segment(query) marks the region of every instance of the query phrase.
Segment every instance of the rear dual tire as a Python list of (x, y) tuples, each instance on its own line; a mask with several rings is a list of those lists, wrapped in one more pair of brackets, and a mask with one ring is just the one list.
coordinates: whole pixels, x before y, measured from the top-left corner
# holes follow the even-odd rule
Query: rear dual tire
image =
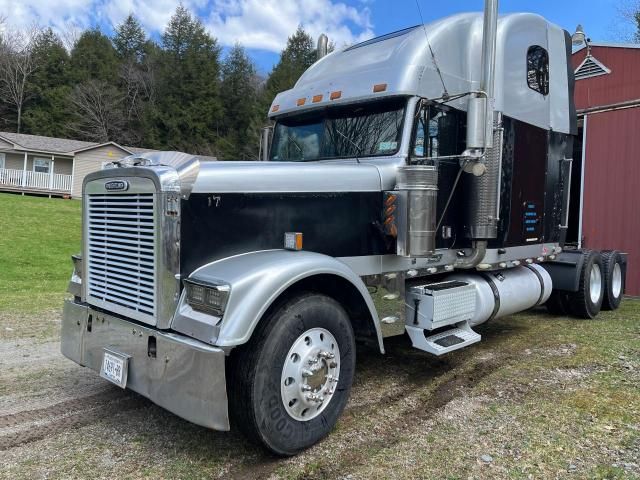
[(624, 284), (625, 279), (623, 259), (619, 252), (615, 251), (602, 251), (603, 273), (605, 282), (605, 286), (602, 307), (603, 310), (616, 310), (620, 305), (624, 292), (625, 285)]
[[(612, 284), (610, 279), (613, 275), (613, 263), (620, 260), (620, 255), (599, 254), (600, 252), (589, 250), (584, 250), (582, 267), (579, 273), (579, 284), (577, 292), (569, 292), (561, 290), (554, 290), (546, 304), (547, 310), (553, 315), (569, 315), (586, 319), (593, 319), (604, 307), (609, 305), (608, 293)], [(617, 303), (612, 302), (616, 309), (622, 294), (618, 294), (618, 297), (612, 296), (613, 300), (618, 299)]]
[(578, 291), (568, 293), (568, 307), (571, 314), (577, 317), (587, 319), (592, 319), (600, 312), (604, 296), (604, 278), (603, 274), (604, 268), (601, 254), (598, 251), (586, 250), (583, 253), (584, 260), (580, 274)]

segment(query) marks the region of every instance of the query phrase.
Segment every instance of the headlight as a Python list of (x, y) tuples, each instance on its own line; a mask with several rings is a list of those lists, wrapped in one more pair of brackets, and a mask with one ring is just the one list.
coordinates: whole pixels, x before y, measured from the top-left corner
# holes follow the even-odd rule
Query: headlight
[(207, 313), (211, 313), (218, 316), (222, 316), (225, 310), (230, 291), (230, 286), (226, 284), (211, 284), (200, 281), (190, 279), (184, 281), (186, 292), (186, 298), (187, 302), (193, 309)]

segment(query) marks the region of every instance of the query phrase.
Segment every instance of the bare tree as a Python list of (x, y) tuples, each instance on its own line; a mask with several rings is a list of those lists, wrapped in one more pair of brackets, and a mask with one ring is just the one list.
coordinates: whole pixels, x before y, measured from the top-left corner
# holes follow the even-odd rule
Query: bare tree
[(65, 23), (65, 28), (60, 34), (63, 44), (67, 51), (71, 52), (76, 44), (83, 30), (77, 23), (69, 21)]
[(28, 98), (27, 82), (36, 68), (33, 51), (39, 30), (36, 26), (26, 31), (5, 30), (0, 33), (0, 100), (15, 110), (17, 116), (16, 129), (19, 134), (21, 128), (23, 107)]
[(640, 43), (640, 0), (619, 0), (619, 3), (617, 7), (617, 20), (612, 32), (613, 33), (612, 38), (616, 40), (632, 43)]
[(86, 140), (103, 143), (112, 140), (120, 141), (123, 134), (123, 118), (121, 112), (123, 98), (114, 87), (103, 81), (95, 80), (90, 80), (75, 87), (70, 96), (70, 100), (75, 108), (75, 120), (67, 126), (75, 131)]
[(147, 62), (139, 63), (133, 59), (129, 59), (124, 61), (121, 68), (120, 76), (125, 91), (126, 115), (128, 121), (135, 120), (142, 120), (143, 111), (146, 103), (155, 104), (155, 81), (153, 67)]

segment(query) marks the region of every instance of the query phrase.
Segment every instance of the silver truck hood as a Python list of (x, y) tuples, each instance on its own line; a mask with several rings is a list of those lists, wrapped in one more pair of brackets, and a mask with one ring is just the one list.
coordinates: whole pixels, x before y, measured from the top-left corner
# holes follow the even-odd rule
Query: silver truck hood
[(378, 168), (372, 164), (336, 161), (307, 163), (295, 162), (255, 162), (220, 161), (222, 162), (201, 162), (198, 174), (193, 185), (192, 193), (220, 193), (243, 192), (249, 193), (270, 192), (339, 192), (382, 191), (381, 178)]

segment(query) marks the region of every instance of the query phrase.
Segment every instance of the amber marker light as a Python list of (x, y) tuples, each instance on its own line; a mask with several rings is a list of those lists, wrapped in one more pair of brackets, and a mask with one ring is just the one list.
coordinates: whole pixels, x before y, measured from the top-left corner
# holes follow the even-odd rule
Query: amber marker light
[(333, 91), (335, 92), (331, 92), (330, 96), (330, 100), (336, 100), (340, 98), (341, 98), (341, 91)]
[(279, 105), (273, 105), (271, 109), (271, 112), (277, 112), (279, 109)]
[(377, 84), (373, 86), (373, 91), (374, 93), (378, 93), (383, 92), (387, 90), (387, 84), (385, 83), (381, 83), (383, 84)]
[(297, 100), (297, 106), (303, 106), (306, 102), (306, 98), (301, 98)]
[(388, 195), (386, 199), (385, 200), (385, 205), (388, 206), (394, 204), (397, 198), (397, 196), (395, 195)]
[(312, 101), (313, 103), (317, 103), (323, 100), (323, 95), (319, 94), (321, 95), (317, 95), (313, 96)]
[(293, 250), (297, 251), (302, 250), (303, 244), (303, 234), (300, 232), (286, 232), (284, 240), (284, 248), (288, 250)]

